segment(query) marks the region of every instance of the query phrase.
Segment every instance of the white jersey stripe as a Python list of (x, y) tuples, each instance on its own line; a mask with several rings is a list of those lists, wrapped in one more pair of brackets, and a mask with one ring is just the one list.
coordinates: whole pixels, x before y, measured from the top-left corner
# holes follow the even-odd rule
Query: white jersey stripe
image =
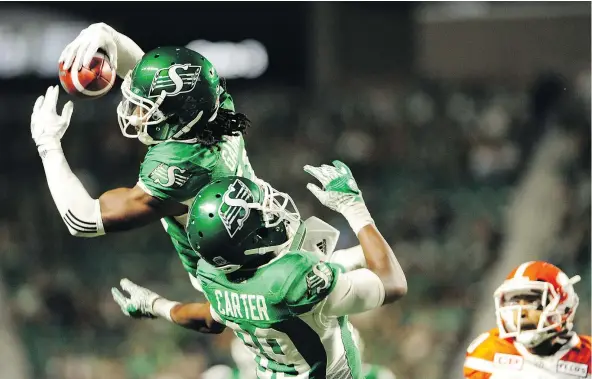
[(493, 373), (494, 371), (494, 367), (493, 362), (486, 360), (478, 358), (472, 357), (467, 357), (465, 360), (464, 367), (487, 373)]

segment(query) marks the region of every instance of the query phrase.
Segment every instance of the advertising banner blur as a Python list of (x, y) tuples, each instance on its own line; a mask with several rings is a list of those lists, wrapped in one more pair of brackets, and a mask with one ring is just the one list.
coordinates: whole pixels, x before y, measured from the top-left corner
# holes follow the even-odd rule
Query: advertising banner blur
[(83, 29), (94, 22), (105, 22), (134, 40), (146, 51), (164, 45), (181, 45), (189, 47), (205, 55), (215, 64), (221, 74), (230, 80), (244, 81), (250, 84), (253, 80), (292, 84), (303, 83), (306, 65), (304, 6), (299, 4), (276, 6), (272, 4), (250, 4), (248, 8), (241, 4), (185, 3), (163, 8), (160, 4), (142, 2), (142, 6), (121, 4), (101, 8), (73, 3), (50, 4), (29, 3), (24, 4), (0, 4), (0, 63), (0, 92), (21, 91), (24, 83), (42, 80), (48, 82), (57, 80), (57, 60), (61, 51)]

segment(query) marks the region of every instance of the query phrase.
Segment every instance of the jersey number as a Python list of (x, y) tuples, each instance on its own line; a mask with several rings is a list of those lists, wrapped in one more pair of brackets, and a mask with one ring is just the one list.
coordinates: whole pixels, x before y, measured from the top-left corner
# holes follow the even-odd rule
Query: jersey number
[[(269, 353), (270, 349), (273, 355), (285, 356), (277, 340), (272, 338), (264, 338), (258, 337), (251, 333), (243, 329), (240, 331), (236, 331), (237, 336), (244, 342), (244, 344), (259, 351), (259, 354), (272, 361), (278, 361), (275, 359)], [(249, 336), (251, 338), (245, 338), (245, 334)]]

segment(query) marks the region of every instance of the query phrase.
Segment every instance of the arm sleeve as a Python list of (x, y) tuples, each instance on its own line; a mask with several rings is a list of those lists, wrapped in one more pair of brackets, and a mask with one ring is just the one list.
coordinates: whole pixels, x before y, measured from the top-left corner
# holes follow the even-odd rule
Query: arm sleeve
[(320, 313), (325, 316), (334, 317), (363, 312), (378, 308), (383, 305), (385, 294), (384, 285), (378, 276), (368, 269), (360, 269), (342, 274), (338, 277), (334, 288), (321, 305), (320, 303)]
[(105, 234), (101, 216), (99, 200), (91, 197), (78, 178), (72, 171), (61, 148), (40, 151), (48, 185), (53, 199), (60, 214), (69, 231), (73, 236), (82, 237), (93, 237)]
[(358, 245), (347, 249), (338, 250), (333, 253), (330, 258), (330, 262), (341, 265), (345, 270), (347, 272), (367, 267), (367, 265), (363, 250), (361, 246), (362, 245)]
[(136, 63), (141, 59), (144, 54), (144, 52), (135, 42), (125, 35), (114, 30), (114, 37), (117, 48), (117, 74), (122, 78), (135, 67)]

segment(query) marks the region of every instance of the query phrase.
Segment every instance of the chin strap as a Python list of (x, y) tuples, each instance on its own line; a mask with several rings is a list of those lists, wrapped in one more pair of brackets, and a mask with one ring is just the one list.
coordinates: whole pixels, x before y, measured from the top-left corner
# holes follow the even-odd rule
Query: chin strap
[(264, 255), (268, 253), (273, 253), (277, 256), (281, 255), (281, 253), (286, 252), (290, 249), (286, 249), (290, 243), (291, 242), (288, 238), (288, 240), (282, 244), (278, 245), (262, 247), (254, 249), (245, 250), (244, 254), (245, 256), (254, 255)]
[[(186, 125), (178, 132), (174, 135), (173, 135), (172, 139), (174, 139), (178, 138), (184, 134), (188, 133), (193, 127), (201, 118), (202, 117), (204, 113), (202, 109), (195, 118)], [(214, 116), (216, 115), (215, 113)]]
[(299, 227), (295, 231), (295, 227), (292, 227), (289, 225), (286, 226), (286, 230), (288, 235), (287, 241), (279, 245), (269, 246), (246, 250), (244, 253), (246, 255), (263, 255), (271, 252), (272, 253), (279, 257), (285, 253), (291, 251), (300, 250), (304, 242), (306, 235), (306, 227), (304, 223), (300, 223)]

